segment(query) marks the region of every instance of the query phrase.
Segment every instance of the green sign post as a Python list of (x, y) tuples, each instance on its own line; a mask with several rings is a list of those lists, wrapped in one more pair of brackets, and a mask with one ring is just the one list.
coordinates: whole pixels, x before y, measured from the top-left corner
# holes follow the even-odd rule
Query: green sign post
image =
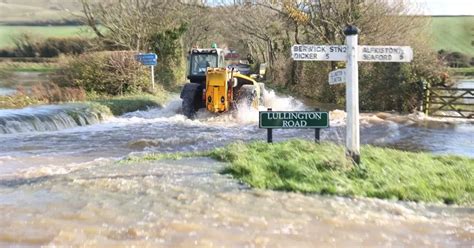
[(316, 129), (315, 138), (318, 143), (319, 137), (320, 128), (325, 128), (329, 127), (329, 116), (328, 112), (312, 111), (272, 111), (270, 107), (267, 111), (263, 111), (259, 112), (259, 127), (268, 129), (268, 142), (271, 143), (272, 141), (272, 129)]

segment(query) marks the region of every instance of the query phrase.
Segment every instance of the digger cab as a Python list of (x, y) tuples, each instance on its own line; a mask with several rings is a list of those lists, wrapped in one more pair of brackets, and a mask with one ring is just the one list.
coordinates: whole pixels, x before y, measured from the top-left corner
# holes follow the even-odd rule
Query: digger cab
[(188, 71), (187, 78), (193, 83), (204, 84), (206, 80), (206, 76), (207, 68), (225, 68), (224, 53), (223, 49), (213, 48), (207, 49), (193, 49), (189, 52), (188, 63)]

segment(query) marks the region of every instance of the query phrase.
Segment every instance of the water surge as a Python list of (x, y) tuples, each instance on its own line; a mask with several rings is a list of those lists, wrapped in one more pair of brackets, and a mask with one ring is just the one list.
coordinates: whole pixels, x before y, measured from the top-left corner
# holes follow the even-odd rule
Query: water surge
[(97, 105), (87, 104), (64, 104), (62, 105), (49, 105), (30, 107), (18, 110), (0, 110), (0, 134), (24, 133), (29, 132), (35, 132), (56, 131), (69, 128), (94, 124), (99, 123), (111, 115), (103, 108), (99, 108)]

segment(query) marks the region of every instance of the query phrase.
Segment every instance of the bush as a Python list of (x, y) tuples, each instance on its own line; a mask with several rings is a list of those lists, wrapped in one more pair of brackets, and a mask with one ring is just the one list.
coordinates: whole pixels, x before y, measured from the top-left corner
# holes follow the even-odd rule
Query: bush
[(71, 55), (76, 55), (81, 54), (85, 52), (92, 47), (89, 40), (81, 38), (48, 38), (41, 44), (39, 53), (41, 57), (56, 57), (62, 54)]
[(131, 94), (139, 92), (147, 92), (150, 87), (149, 71), (147, 67), (143, 66), (134, 59), (135, 52), (127, 51), (114, 51), (112, 52), (99, 52), (89, 53), (66, 59), (62, 63), (61, 69), (57, 71), (57, 76), (54, 80), (58, 85), (68, 87), (78, 87), (82, 88), (88, 92), (93, 92), (102, 95), (116, 95)]
[(84, 101), (86, 97), (85, 91), (83, 89), (75, 87), (64, 87), (60, 88), (57, 84), (53, 83), (40, 83), (32, 86), (31, 91), (31, 97), (41, 102), (52, 103), (64, 102), (77, 101)]
[(468, 55), (458, 52), (451, 52), (443, 50), (439, 50), (438, 53), (439, 58), (445, 61), (449, 67), (458, 68), (462, 68), (469, 67), (474, 62), (473, 58), (471, 58), (471, 62)]
[(155, 33), (151, 38), (152, 41), (150, 45), (152, 50), (156, 52), (160, 60), (160, 62), (156, 68), (156, 75), (158, 75), (157, 81), (168, 87), (172, 87), (176, 85), (180, 79), (184, 79), (186, 73), (185, 70), (185, 64), (183, 60), (183, 48), (181, 42), (181, 38), (187, 28), (186, 25), (181, 25), (180, 27), (172, 29), (159, 33)]
[(71, 55), (75, 55), (82, 54), (92, 47), (90, 40), (82, 38), (76, 38), (72, 37), (66, 38), (50, 38), (44, 39), (32, 36), (28, 34), (24, 33), (15, 37), (14, 41), (16, 48), (12, 50), (13, 49), (1, 50), (0, 53), (0, 57), (41, 57), (48, 58), (57, 57), (62, 54)]
[(16, 53), (14, 49), (1, 49), (0, 52), (0, 57), (16, 57)]
[(3, 96), (0, 95), (0, 109), (22, 108), (26, 106), (43, 103), (22, 93), (17, 93), (19, 94)]
[(139, 95), (121, 96), (118, 97), (106, 98), (91, 100), (94, 102), (109, 108), (113, 115), (118, 116), (122, 114), (139, 110), (146, 110), (150, 108), (161, 107), (167, 98), (165, 95), (159, 95), (159, 96), (144, 94)]

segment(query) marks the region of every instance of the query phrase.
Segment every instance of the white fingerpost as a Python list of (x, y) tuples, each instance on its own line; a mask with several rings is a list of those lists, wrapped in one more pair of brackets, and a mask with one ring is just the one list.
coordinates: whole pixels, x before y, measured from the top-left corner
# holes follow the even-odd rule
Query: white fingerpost
[(345, 75), (343, 70), (338, 70), (330, 72), (328, 80), (331, 85), (346, 82), (346, 110), (347, 114), (346, 135), (346, 154), (351, 157), (354, 162), (360, 164), (360, 139), (359, 116), (359, 93), (358, 70), (358, 61), (365, 62), (411, 62), (413, 58), (413, 52), (410, 46), (358, 46), (358, 28), (352, 25), (348, 25), (344, 31), (346, 38), (346, 45), (323, 45), (301, 44), (293, 45), (291, 51), (293, 60), (298, 61), (346, 61)]
[(360, 141), (359, 118), (359, 94), (358, 71), (358, 55), (359, 51), (358, 46), (358, 28), (352, 25), (348, 25), (344, 31), (345, 36), (346, 34), (347, 56), (346, 77), (347, 81), (346, 86), (346, 110), (347, 114), (346, 133), (346, 149), (347, 155), (351, 157), (355, 163), (360, 164)]

